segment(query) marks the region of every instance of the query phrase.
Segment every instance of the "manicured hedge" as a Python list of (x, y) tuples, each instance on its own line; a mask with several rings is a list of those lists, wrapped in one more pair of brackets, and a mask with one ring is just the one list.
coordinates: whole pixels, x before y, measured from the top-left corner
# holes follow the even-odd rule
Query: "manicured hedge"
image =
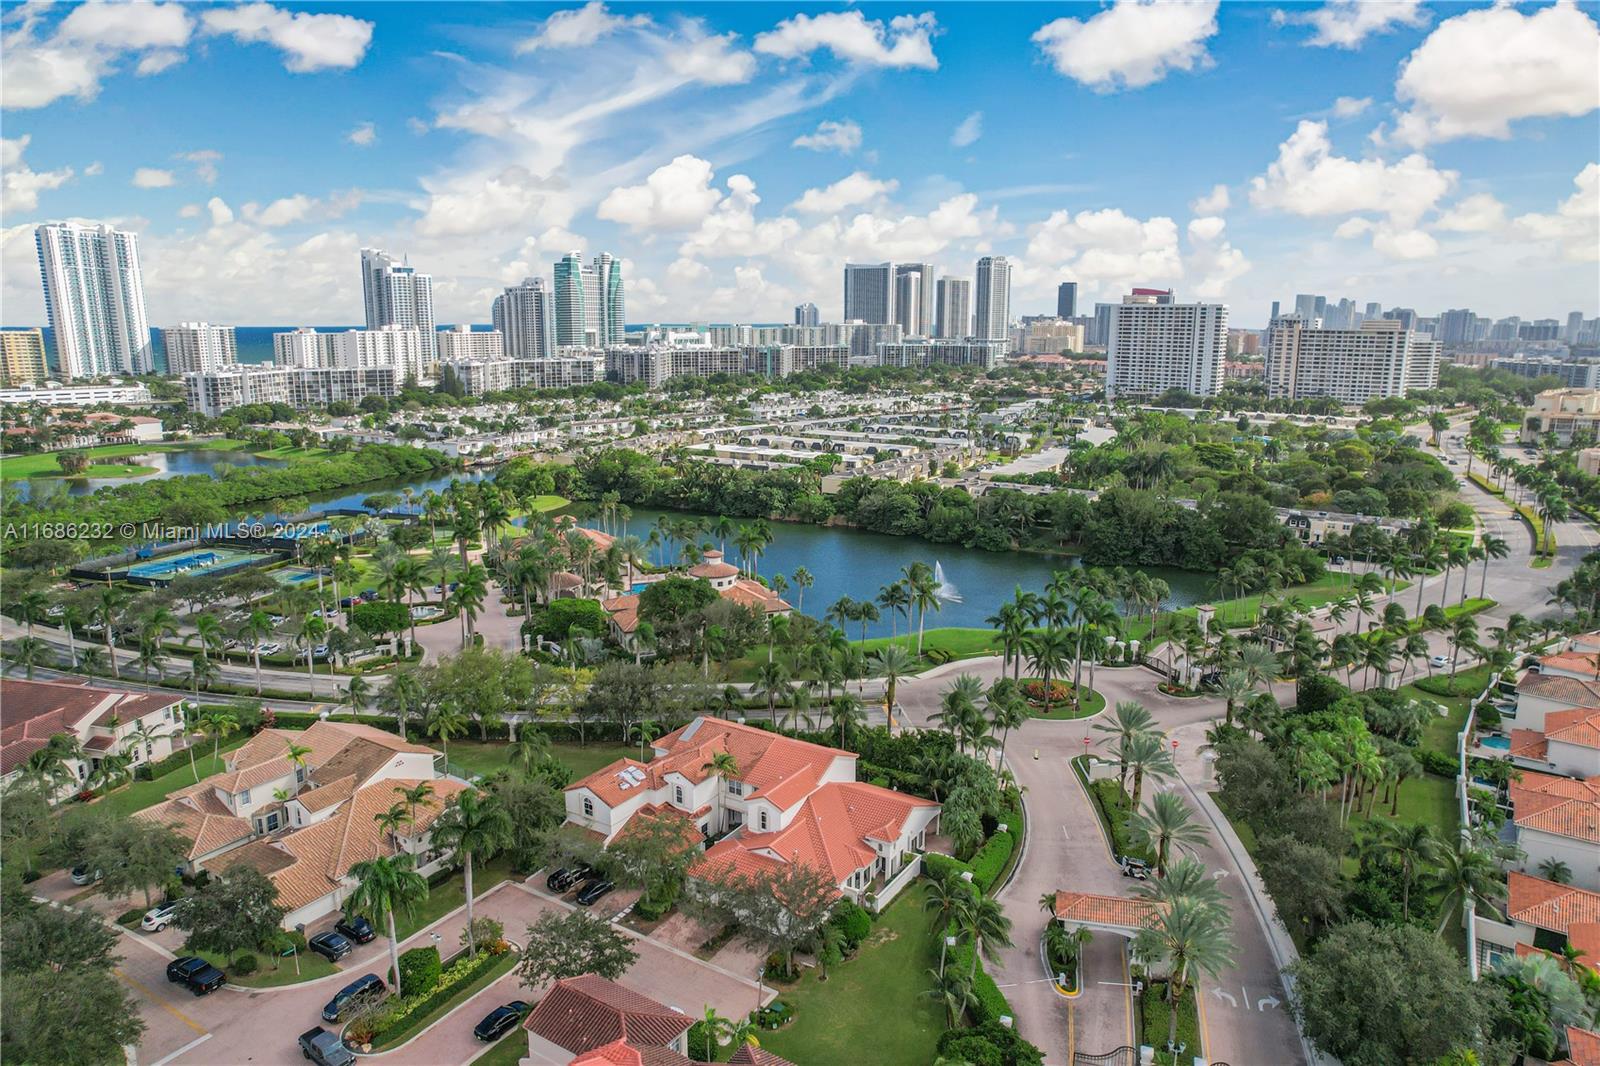
[(996, 831), (972, 857), (968, 865), (974, 875), (974, 882), (982, 893), (989, 893), (1008, 862), (1017, 844), (1017, 837), (1009, 830)]
[(431, 992), (438, 984), (444, 968), (437, 947), (430, 945), (405, 951), (399, 957), (401, 994), (409, 998)]
[(952, 876), (959, 877), (962, 873), (973, 872), (970, 865), (947, 855), (930, 852), (924, 856), (923, 865), (924, 874), (935, 880), (943, 880)]
[(1111, 833), (1113, 849), (1117, 857), (1130, 856), (1150, 862), (1155, 858), (1147, 849), (1133, 845), (1127, 829), (1127, 820), (1132, 809), (1131, 798), (1114, 779), (1104, 778), (1089, 783), (1089, 791)]
[[(969, 1010), (976, 1025), (998, 1020), (1003, 1016), (1017, 1017), (1005, 996), (985, 970), (980, 960), (976, 973), (972, 991), (976, 1001)], [(971, 972), (973, 962), (973, 946), (969, 943), (962, 941), (950, 949), (947, 967), (961, 973)], [(946, 935), (955, 935), (956, 929), (953, 924), (947, 931)]]

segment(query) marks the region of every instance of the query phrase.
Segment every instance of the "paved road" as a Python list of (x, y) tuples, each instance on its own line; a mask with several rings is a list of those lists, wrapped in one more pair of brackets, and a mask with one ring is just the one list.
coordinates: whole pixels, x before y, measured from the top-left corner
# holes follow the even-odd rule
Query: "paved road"
[[(1120, 940), (1105, 934), (1097, 936), (1085, 961), (1085, 995), (1073, 1002), (1058, 996), (1042, 971), (1037, 945), (1047, 920), (1038, 902), (1043, 894), (1061, 889), (1128, 895), (1132, 884), (1119, 873), (1087, 798), (1068, 761), (1085, 751), (1084, 739), (1099, 743), (1093, 719), (1068, 722), (1033, 720), (1010, 736), (1005, 756), (1024, 793), (1030, 817), (1026, 851), (1013, 879), (997, 896), (1013, 923), (1013, 945), (992, 971), (1018, 1013), (1022, 1033), (1045, 1052), (1048, 1064), (1069, 1064), (1072, 1050), (1100, 1053), (1131, 1042), (1130, 1004)], [(1198, 853), (1209, 869), (1220, 872), (1229, 895), (1238, 960), (1214, 984), (1220, 989), (1249, 989), (1249, 1005), (1229, 1006), (1226, 997), (1206, 998), (1207, 1048), (1212, 1058), (1236, 1063), (1305, 1062), (1297, 1032), (1282, 1003), (1285, 998), (1279, 967), (1291, 960), (1270, 938), (1260, 919), (1260, 903), (1248, 892), (1247, 856), (1236, 854), (1214, 839)], [(1205, 788), (1205, 762), (1182, 751), (1200, 745), (1206, 725), (1223, 713), (1223, 702), (1213, 699), (1174, 699), (1156, 691), (1157, 675), (1143, 668), (1099, 669), (1095, 683), (1110, 703), (1133, 698), (1151, 710), (1160, 726), (1180, 739), (1180, 791), (1195, 804), (1188, 787)], [(1000, 659), (990, 658), (952, 664), (901, 685), (901, 699), (913, 724), (926, 724), (949, 680), (959, 673), (975, 673), (987, 683), (1000, 675)]]

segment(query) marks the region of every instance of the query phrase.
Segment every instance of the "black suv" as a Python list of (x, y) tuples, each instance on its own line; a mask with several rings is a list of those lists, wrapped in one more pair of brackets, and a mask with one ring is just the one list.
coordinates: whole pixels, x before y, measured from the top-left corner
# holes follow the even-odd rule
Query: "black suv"
[(336, 932), (326, 932), (310, 937), (307, 948), (325, 957), (329, 962), (336, 962), (352, 952), (354, 945), (344, 936)]
[(575, 902), (580, 905), (585, 906), (591, 905), (612, 891), (616, 887), (612, 881), (599, 878), (595, 878), (584, 885), (575, 897)]
[(594, 872), (591, 867), (585, 864), (579, 864), (572, 867), (563, 867), (550, 874), (547, 878), (547, 888), (553, 892), (564, 893), (577, 884), (591, 877)]
[(329, 1001), (322, 1011), (322, 1019), (328, 1023), (337, 1022), (347, 1009), (358, 1001), (381, 998), (388, 990), (382, 978), (369, 972), (343, 988)]
[(366, 917), (359, 915), (345, 915), (334, 925), (334, 931), (357, 944), (366, 944), (375, 939), (376, 933), (371, 923)]
[(167, 965), (166, 972), (169, 982), (184, 984), (196, 996), (204, 995), (222, 986), (226, 980), (225, 973), (201, 957), (177, 957)]

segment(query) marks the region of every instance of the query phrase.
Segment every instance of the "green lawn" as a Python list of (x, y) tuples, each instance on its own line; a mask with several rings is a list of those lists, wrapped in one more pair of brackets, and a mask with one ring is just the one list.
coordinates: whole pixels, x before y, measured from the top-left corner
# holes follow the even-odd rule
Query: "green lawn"
[[(111, 459), (124, 456), (195, 449), (233, 450), (247, 446), (240, 440), (220, 439), (215, 441), (112, 445), (107, 445), (86, 450), (85, 454), (91, 460), (91, 473), (84, 476), (117, 476), (113, 475), (94, 475), (92, 471), (96, 460)], [(61, 476), (57, 452), (22, 455), (6, 459), (0, 472), (0, 479), (7, 480), (43, 476)], [(107, 467), (126, 465), (106, 463)]]
[[(195, 783), (196, 777), (186, 762), (181, 767), (151, 781), (135, 781), (106, 796), (100, 801), (119, 816), (126, 816), (155, 804), (166, 798), (170, 793)], [(211, 774), (223, 772), (222, 760), (212, 756), (212, 744), (203, 744), (195, 750), (195, 766), (201, 779)], [(246, 737), (236, 735), (223, 743), (221, 750), (224, 755), (245, 742)]]
[(1141, 997), (1142, 1032), (1141, 1043), (1157, 1049), (1156, 1062), (1188, 1064), (1201, 1055), (1202, 1043), (1194, 995), (1194, 986), (1191, 982), (1176, 1003), (1177, 1013), (1176, 1041), (1186, 1049), (1175, 1059), (1164, 1050), (1168, 1041), (1171, 1013), (1165, 994), (1165, 985), (1153, 986), (1150, 993)]
[[(1426, 773), (1422, 778), (1409, 779), (1402, 783), (1395, 813), (1391, 815), (1391, 804), (1382, 802), (1382, 788), (1378, 800), (1373, 806), (1370, 817), (1389, 818), (1405, 823), (1424, 823), (1432, 826), (1438, 839), (1447, 843), (1455, 840), (1458, 826), (1458, 807), (1453, 779)], [(1353, 833), (1369, 817), (1364, 809), (1350, 816), (1350, 827)]]
[(513, 510), (512, 517), (519, 517), (532, 511), (541, 512), (546, 512), (560, 509), (568, 505), (570, 501), (566, 498), (556, 495), (539, 495), (526, 502), (532, 506), (519, 506)]
[(297, 974), (294, 957), (278, 959), (278, 969), (273, 968), (273, 958), (256, 951), (259, 968), (256, 973), (248, 976), (234, 974), (229, 958), (214, 952), (200, 951), (195, 953), (222, 969), (227, 975), (229, 982), (251, 988), (272, 988), (310, 981), (339, 972), (339, 968), (315, 952), (306, 951), (299, 954), (299, 970)]
[[(135, 464), (96, 463), (89, 466), (81, 472), (70, 477), (95, 478), (119, 478), (141, 476), (156, 473), (158, 468), (152, 466)], [(63, 473), (42, 473), (33, 476), (37, 479), (58, 479), (70, 476)]]
[(1465, 723), (1468, 709), (1468, 698), (1440, 696), (1425, 692), (1412, 683), (1401, 687), (1399, 692), (1410, 698), (1418, 699), (1429, 705), (1443, 705), (1449, 709), (1448, 717), (1431, 713), (1424, 723), (1419, 747), (1437, 751), (1453, 757), (1457, 751), (1457, 737)]
[(301, 448), (292, 445), (283, 447), (253, 451), (253, 454), (260, 458), (289, 460), (299, 458), (314, 458), (332, 454), (329, 450), (321, 447)]
[(930, 986), (927, 971), (939, 963), (922, 904), (925, 885), (920, 881), (907, 888), (875, 923), (873, 933), (854, 958), (833, 967), (828, 982), (821, 982), (815, 970), (808, 971), (797, 983), (781, 990), (781, 997), (796, 1008), (796, 1019), (784, 1029), (760, 1034), (763, 1047), (801, 1066), (824, 1066), (869, 1060), (878, 1066), (927, 1066), (935, 1060), (937, 1040), (945, 1028), (941, 1009), (920, 994)]
[[(448, 881), (431, 889), (428, 897), (409, 917), (396, 917), (396, 933), (402, 941), (454, 910), (465, 905), (466, 899), (463, 872), (457, 871)], [(503, 855), (487, 863), (474, 863), (474, 890), (478, 898), (498, 884), (512, 877), (509, 859)], [(453, 952), (460, 945), (448, 944), (442, 946), (446, 954)]]
[[(581, 778), (626, 755), (638, 760), (640, 753), (639, 746), (596, 741), (585, 746), (572, 742), (554, 742), (551, 746), (552, 756), (572, 769), (575, 778)], [(490, 775), (508, 766), (507, 743), (503, 741), (484, 742), (462, 738), (451, 742), (449, 750), (449, 759), (452, 764), (476, 774)], [(645, 752), (647, 758), (650, 753), (647, 745)]]
[[(925, 652), (939, 649), (949, 653), (953, 659), (964, 659), (997, 654), (1000, 649), (995, 631), (978, 628), (948, 627), (924, 630), (923, 647)], [(752, 681), (756, 679), (760, 666), (767, 661), (767, 644), (754, 645), (743, 657), (727, 661), (724, 665), (730, 681)], [(851, 641), (852, 645), (870, 656), (893, 642), (915, 656), (917, 636), (913, 633), (892, 638), (872, 638), (865, 641)], [(931, 659), (923, 658), (916, 663), (916, 670), (926, 670), (936, 664)], [(780, 650), (778, 656), (793, 668), (793, 656)], [(809, 676), (809, 671), (801, 671), (801, 676)]]
[[(1029, 703), (1029, 713), (1034, 718), (1052, 720), (1071, 720), (1085, 718), (1098, 713), (1104, 709), (1106, 702), (1104, 695), (1083, 685), (1079, 687), (1080, 701), (1076, 709), (1068, 701), (1052, 701), (1049, 713), (1045, 714), (1042, 702), (1038, 704)], [(1023, 678), (1024, 683), (1030, 680), (1039, 680), (1036, 678)]]
[(478, 1058), (471, 1060), (471, 1066), (516, 1066), (528, 1053), (528, 1038), (522, 1035), (524, 1031), (520, 1026), (514, 1028), (494, 1044)]

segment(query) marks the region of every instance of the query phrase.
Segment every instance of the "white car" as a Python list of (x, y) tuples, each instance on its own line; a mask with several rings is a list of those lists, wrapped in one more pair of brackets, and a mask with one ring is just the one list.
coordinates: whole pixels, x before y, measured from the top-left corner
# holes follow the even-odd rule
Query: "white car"
[(1441, 655), (1432, 655), (1428, 661), (1430, 666), (1437, 668), (1447, 668), (1452, 665), (1452, 661), (1449, 657)]
[(276, 654), (282, 650), (282, 645), (277, 642), (269, 642), (261, 645), (259, 649), (260, 654), (265, 655), (272, 655)]
[(148, 911), (144, 916), (141, 922), (141, 929), (146, 932), (157, 932), (167, 927), (173, 920), (177, 905), (175, 901), (157, 906)]

